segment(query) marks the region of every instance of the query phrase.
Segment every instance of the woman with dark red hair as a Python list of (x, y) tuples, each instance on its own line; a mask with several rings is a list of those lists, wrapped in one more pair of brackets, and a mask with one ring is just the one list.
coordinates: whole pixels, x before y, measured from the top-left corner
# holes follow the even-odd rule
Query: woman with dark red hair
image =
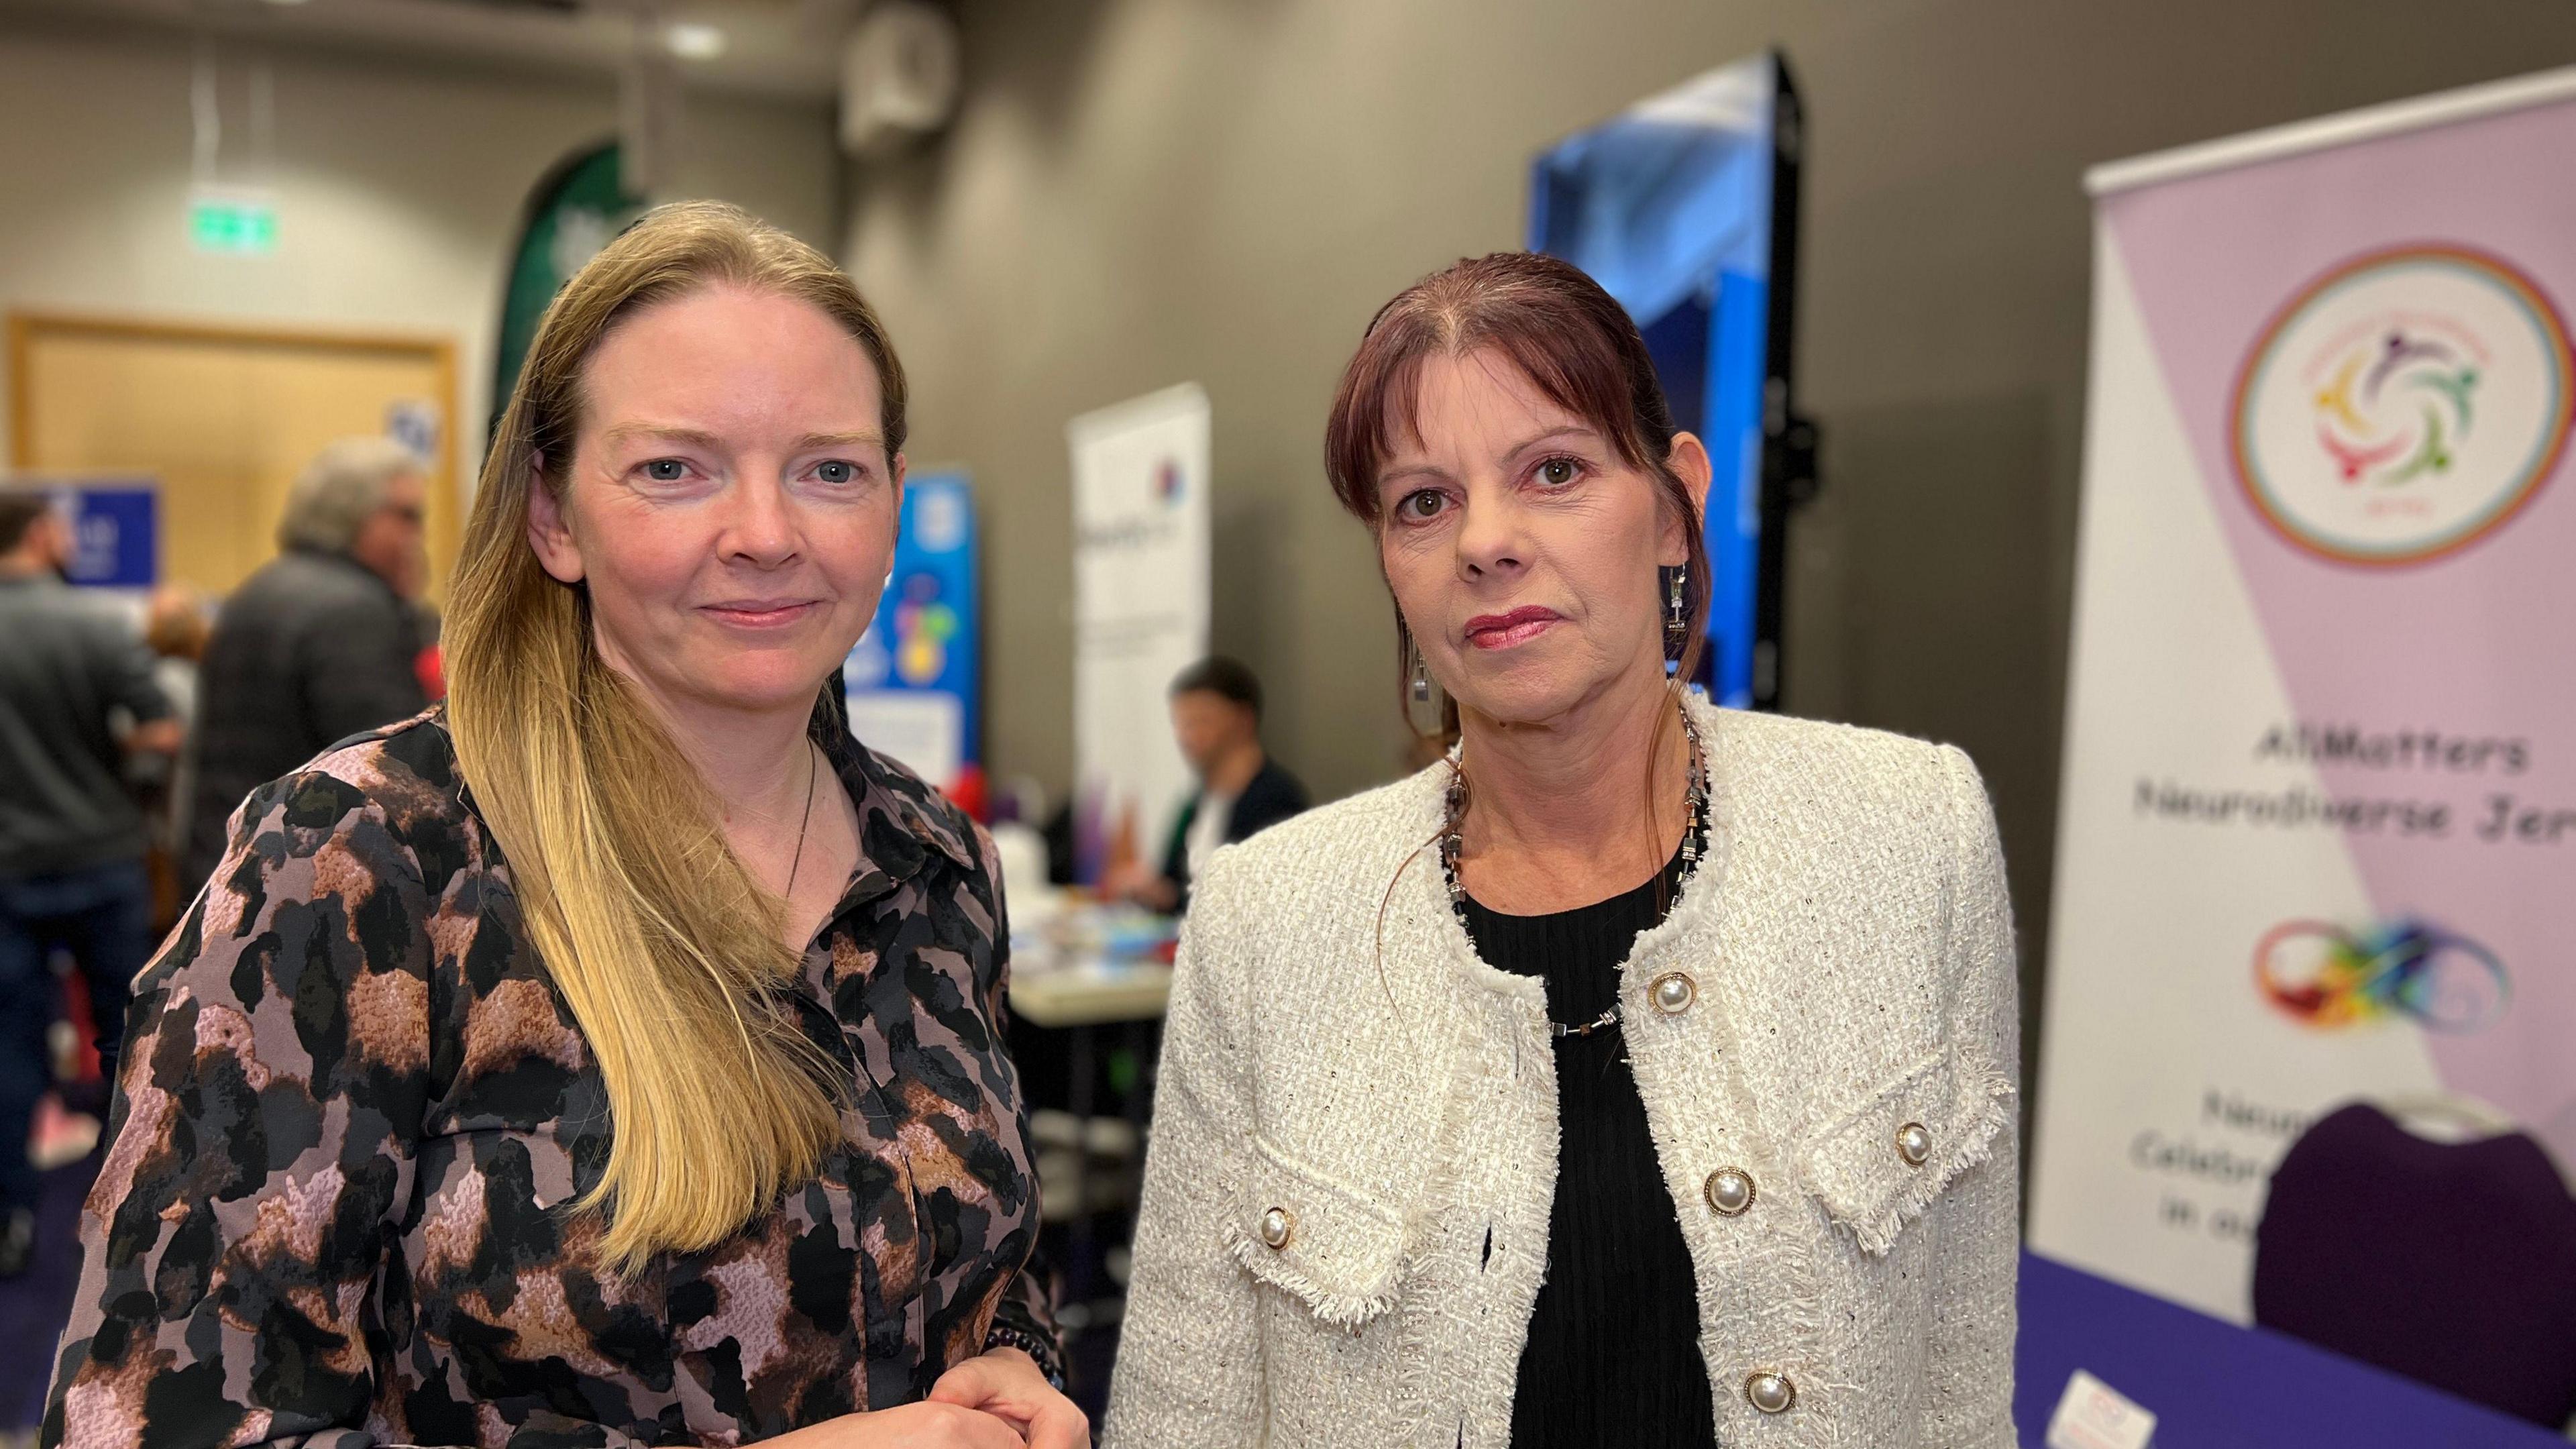
[(1396, 606), (1408, 709), (1439, 707), (1448, 757), (1405, 781), (1317, 810), (1212, 857), (1183, 938), (1108, 1437), (1117, 1446), (1350, 1446), (2009, 1445), (2017, 1200), (2017, 1025), (2012, 929), (1991, 812), (1975, 770), (1958, 750), (1850, 728), (1717, 709), (1688, 689), (1710, 588), (1700, 520), (1712, 469), (1701, 441), (1675, 429), (1638, 332), (1612, 297), (1567, 263), (1518, 253), (1465, 261), (1406, 290), (1378, 314), (1341, 381), (1326, 436), (1335, 493), (1369, 529)]

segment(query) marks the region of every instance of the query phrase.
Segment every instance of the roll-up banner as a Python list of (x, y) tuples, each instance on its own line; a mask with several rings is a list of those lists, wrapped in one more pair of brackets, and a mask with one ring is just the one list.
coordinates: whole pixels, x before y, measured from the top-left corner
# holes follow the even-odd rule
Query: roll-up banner
[(983, 801), (981, 738), (983, 628), (978, 533), (972, 483), (962, 471), (925, 471), (906, 478), (893, 563), (877, 614), (846, 660), (843, 673), (850, 731), (872, 748), (890, 755), (974, 811)]
[(1210, 407), (1205, 391), (1193, 383), (1074, 418), (1068, 426), (1073, 486), (1076, 592), (1075, 731), (1078, 784), (1076, 872), (1087, 883), (1123, 860), (1156, 860), (1193, 782), (1175, 741), (1166, 702), (1172, 678), (1207, 652), (1210, 614)]
[(2576, 71), (2558, 71), (2098, 169), (2093, 338), (2069, 719), (2033, 1169), (2031, 1245), (2044, 1254), (2242, 1322), (2268, 1178), (2286, 1148), (2323, 1112), (2353, 1101), (2524, 1130), (2566, 1163), (2576, 1159), (2576, 637), (2576, 488), (2566, 476), (2572, 372), (2565, 309), (2576, 296)]

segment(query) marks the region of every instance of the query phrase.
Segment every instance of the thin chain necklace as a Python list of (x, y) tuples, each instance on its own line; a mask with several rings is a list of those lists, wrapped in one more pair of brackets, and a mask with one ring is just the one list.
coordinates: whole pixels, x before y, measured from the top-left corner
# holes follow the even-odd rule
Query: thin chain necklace
[[(1675, 896), (1692, 878), (1708, 822), (1708, 793), (1705, 757), (1699, 733), (1686, 706), (1680, 712), (1689, 750), (1685, 829), (1680, 846), (1682, 868), (1675, 885)], [(1466, 805), (1466, 783), (1461, 761), (1452, 761), (1452, 773), (1446, 792), (1443, 824), (1437, 848), (1451, 905), (1461, 927), (1473, 939), (1467, 912), (1467, 896), (1460, 877), (1461, 826)], [(1552, 1038), (1584, 1037), (1605, 1029), (1617, 1029), (1621, 1019), (1617, 1004), (1593, 1020), (1576, 1026), (1549, 1020)]]
[(808, 789), (796, 848), (791, 863), (791, 870), (783, 896), (792, 905), (794, 888), (801, 865), (801, 857), (809, 832), (819, 766), (816, 750), (809, 739), (809, 776)]

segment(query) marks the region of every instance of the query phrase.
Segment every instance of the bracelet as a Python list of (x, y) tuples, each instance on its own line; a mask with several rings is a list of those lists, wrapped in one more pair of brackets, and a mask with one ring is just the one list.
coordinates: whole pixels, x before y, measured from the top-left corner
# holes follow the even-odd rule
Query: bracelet
[(1064, 1375), (1057, 1365), (1057, 1350), (1038, 1336), (1013, 1326), (997, 1323), (987, 1332), (985, 1351), (1004, 1346), (1020, 1349), (1033, 1360), (1051, 1387), (1060, 1393), (1065, 1391)]

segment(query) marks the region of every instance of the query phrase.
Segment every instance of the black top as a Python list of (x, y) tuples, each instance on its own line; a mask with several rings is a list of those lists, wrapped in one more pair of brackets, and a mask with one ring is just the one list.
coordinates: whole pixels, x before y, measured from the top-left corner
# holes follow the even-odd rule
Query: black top
[(415, 613), (383, 579), (350, 557), (306, 550), (289, 550), (254, 573), (223, 605), (200, 667), (196, 762), (183, 896), (211, 873), (227, 843), (227, 822), (252, 790), (297, 768), (344, 738), (410, 718), (429, 703), (415, 666), (426, 641)]
[[(1627, 1449), (1708, 1449), (1716, 1439), (1709, 1382), (1699, 1347), (1696, 1279), (1618, 1028), (1556, 1039), (1561, 1139), (1545, 1279), (1538, 1295), (1519, 1372), (1513, 1411), (1512, 1449), (1589, 1449), (1612, 1443)], [(1610, 900), (1540, 917), (1504, 915), (1467, 901), (1467, 928), (1481, 958), (1498, 969), (1544, 980), (1551, 1020), (1573, 1026), (1594, 1020), (1616, 1003), (1620, 969), (1637, 935), (1659, 921), (1678, 892), (1682, 865), (1677, 853), (1659, 877)]]
[(136, 629), (115, 613), (109, 601), (85, 596), (49, 576), (0, 577), (0, 874), (15, 875), (75, 870), (144, 855), (144, 818), (124, 785), (122, 751), (111, 730), (110, 710), (121, 707), (140, 723), (168, 717), (172, 708), (153, 678), (153, 659)]

